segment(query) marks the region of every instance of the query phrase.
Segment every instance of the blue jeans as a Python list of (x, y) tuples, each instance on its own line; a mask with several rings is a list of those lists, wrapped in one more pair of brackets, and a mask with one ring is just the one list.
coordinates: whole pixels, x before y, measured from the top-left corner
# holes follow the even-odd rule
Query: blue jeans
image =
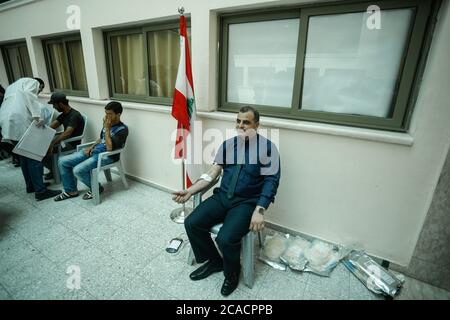
[[(91, 189), (91, 170), (97, 167), (98, 158), (98, 154), (94, 154), (89, 157), (84, 153), (84, 149), (74, 153), (66, 156), (61, 157), (58, 161), (58, 165), (61, 177), (61, 179), (65, 192), (78, 192), (76, 177), (84, 184)], [(110, 164), (114, 161), (108, 157), (103, 159), (101, 164), (102, 166)]]
[(31, 191), (33, 190), (37, 193), (42, 193), (48, 190), (46, 187), (43, 180), (43, 166), (42, 162), (37, 161), (23, 156), (19, 156), (20, 160), (20, 163), (23, 175), (26, 185), (27, 191)]

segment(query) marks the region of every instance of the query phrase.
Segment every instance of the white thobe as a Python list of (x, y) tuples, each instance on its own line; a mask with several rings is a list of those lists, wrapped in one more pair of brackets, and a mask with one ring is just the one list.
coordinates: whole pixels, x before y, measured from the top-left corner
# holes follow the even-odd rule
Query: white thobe
[(21, 78), (6, 88), (3, 102), (0, 109), (0, 126), (3, 140), (19, 141), (22, 136), (33, 121), (33, 118), (38, 119), (38, 118), (43, 119), (48, 124), (52, 116), (53, 109), (46, 105), (40, 102), (37, 95), (39, 87), (39, 83), (37, 80), (30, 78)]

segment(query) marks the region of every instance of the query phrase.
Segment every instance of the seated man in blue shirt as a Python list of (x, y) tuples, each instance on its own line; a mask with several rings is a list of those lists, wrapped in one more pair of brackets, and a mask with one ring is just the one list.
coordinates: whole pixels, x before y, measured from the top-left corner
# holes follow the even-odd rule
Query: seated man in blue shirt
[[(61, 194), (54, 198), (55, 201), (60, 201), (79, 196), (76, 178), (77, 178), (90, 189), (83, 197), (85, 201), (93, 198), (91, 188), (91, 170), (97, 167), (98, 155), (103, 152), (115, 150), (124, 147), (128, 133), (128, 128), (120, 119), (123, 110), (122, 106), (119, 102), (113, 101), (105, 105), (105, 116), (103, 122), (103, 128), (101, 132), (100, 137), (91, 147), (69, 155), (59, 158), (58, 165), (64, 190)], [(102, 161), (102, 166), (110, 164), (119, 160), (119, 155), (114, 155), (106, 157)], [(104, 188), (100, 186), (100, 193)]]
[[(239, 281), (241, 239), (250, 231), (260, 231), (264, 226), (264, 212), (274, 200), (280, 180), (280, 164), (279, 155), (276, 147), (271, 141), (256, 133), (259, 123), (259, 113), (253, 107), (245, 106), (238, 113), (236, 127), (239, 135), (224, 142), (217, 153), (214, 164), (208, 173), (203, 175), (196, 183), (186, 190), (175, 192), (173, 200), (179, 203), (187, 202), (191, 196), (204, 190), (223, 173), (220, 187), (215, 189), (213, 195), (197, 207), (185, 220), (185, 228), (197, 262), (208, 262), (190, 274), (191, 281), (201, 280), (216, 272), (224, 271), (225, 279), (221, 289), (221, 295), (228, 296), (237, 288)], [(224, 258), (222, 258), (211, 239), (210, 228), (223, 221), (223, 225), (215, 239)]]

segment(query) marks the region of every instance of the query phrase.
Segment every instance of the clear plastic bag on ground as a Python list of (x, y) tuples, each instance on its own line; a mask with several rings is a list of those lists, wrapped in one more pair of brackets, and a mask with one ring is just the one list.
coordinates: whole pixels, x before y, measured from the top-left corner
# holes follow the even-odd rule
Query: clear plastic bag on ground
[(348, 254), (350, 250), (342, 246), (330, 244), (319, 240), (314, 240), (309, 247), (305, 249), (304, 255), (307, 261), (307, 265), (304, 271), (308, 272), (312, 272), (319, 275), (324, 276), (329, 276), (338, 263), (343, 258)]
[(280, 260), (287, 265), (292, 269), (298, 271), (303, 271), (307, 265), (307, 261), (304, 255), (305, 250), (311, 246), (311, 242), (298, 236), (293, 237), (289, 237), (287, 245), (287, 248), (281, 256)]
[(385, 269), (376, 262), (369, 256), (365, 252), (354, 250), (347, 255), (343, 260), (343, 264), (371, 291), (375, 293), (393, 297), (398, 294), (404, 282), (404, 277), (395, 275), (391, 272)]
[(288, 234), (283, 234), (272, 230), (266, 237), (262, 248), (259, 255), (259, 259), (268, 265), (276, 269), (284, 271), (288, 265), (292, 270), (310, 272), (323, 276), (329, 276), (340, 260), (352, 250), (342, 246), (330, 244), (319, 240), (314, 240), (311, 242), (299, 236), (292, 236)]
[(273, 232), (265, 236), (265, 240), (260, 252), (259, 259), (263, 262), (272, 267), (278, 270), (282, 270), (282, 271), (286, 270), (286, 265), (280, 260), (280, 256), (284, 253), (287, 248), (287, 246), (289, 235), (282, 234), (277, 232)]

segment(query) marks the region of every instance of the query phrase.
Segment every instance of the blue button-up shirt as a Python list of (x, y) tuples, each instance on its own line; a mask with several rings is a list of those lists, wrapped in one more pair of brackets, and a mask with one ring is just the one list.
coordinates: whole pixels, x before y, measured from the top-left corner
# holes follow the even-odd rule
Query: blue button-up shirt
[(241, 138), (235, 137), (227, 140), (222, 144), (217, 153), (214, 162), (223, 167), (223, 174), (220, 187), (220, 191), (227, 192), (238, 163), (242, 164), (242, 166), (235, 189), (234, 194), (238, 196), (247, 198), (258, 197), (257, 205), (261, 206), (267, 209), (271, 202), (273, 202), (278, 188), (281, 174), (280, 171), (280, 159), (278, 151), (275, 145), (269, 140), (259, 134), (244, 142)]

